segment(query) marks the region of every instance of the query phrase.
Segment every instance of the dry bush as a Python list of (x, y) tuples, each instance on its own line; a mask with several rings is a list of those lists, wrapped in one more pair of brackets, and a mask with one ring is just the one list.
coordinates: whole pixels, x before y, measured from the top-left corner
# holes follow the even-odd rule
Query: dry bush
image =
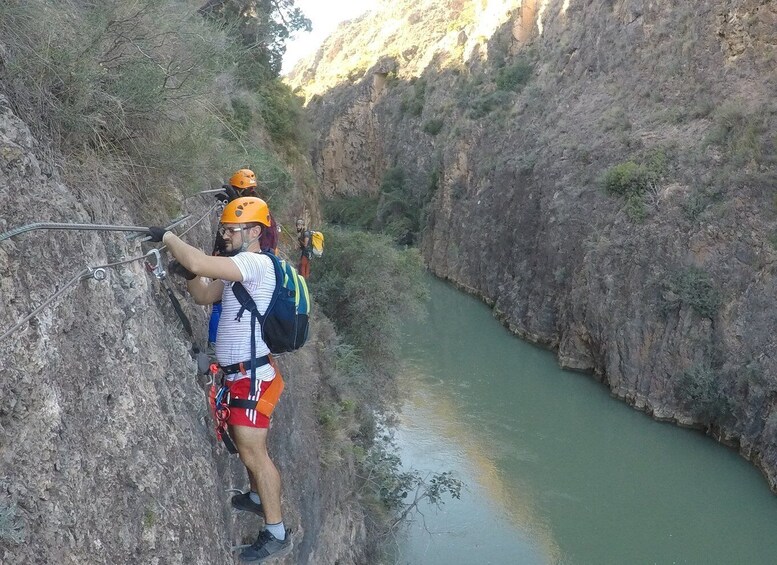
[[(1, 75), (18, 113), (38, 134), (55, 140), (72, 162), (93, 160), (87, 155), (98, 154), (107, 166), (109, 160), (128, 171), (129, 178), (123, 180), (129, 193), (143, 200), (156, 199), (170, 185), (186, 193), (220, 181), (229, 170), (247, 166), (255, 168), (266, 189), (272, 193), (291, 187), (290, 175), (267, 148), (263, 109), (274, 103), (276, 90), (267, 85), (264, 97), (241, 88), (233, 76), (246, 48), (236, 43), (232, 31), (204, 19), (189, 2), (181, 0), (9, 0), (0, 4), (0, 33), (4, 54)], [(298, 129), (287, 123), (299, 119), (299, 113), (282, 113), (275, 104), (272, 114), (285, 116), (281, 135)], [(233, 100), (245, 100), (241, 126)], [(294, 137), (291, 142), (302, 144), (302, 138)]]

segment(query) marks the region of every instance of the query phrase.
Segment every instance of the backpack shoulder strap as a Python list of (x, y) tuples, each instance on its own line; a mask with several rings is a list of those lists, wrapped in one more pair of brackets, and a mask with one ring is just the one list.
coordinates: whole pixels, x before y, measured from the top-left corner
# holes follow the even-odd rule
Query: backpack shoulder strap
[(269, 256), (273, 264), (274, 269), (275, 281), (274, 289), (272, 297), (264, 316), (259, 314), (257, 305), (242, 283), (238, 281), (233, 282), (232, 286), (232, 290), (235, 296), (241, 305), (241, 307), (235, 319), (239, 322), (243, 314), (247, 309), (251, 314), (251, 388), (250, 392), (252, 396), (257, 392), (256, 382), (256, 367), (254, 363), (256, 356), (256, 339), (255, 335), (256, 325), (256, 320), (259, 320), (260, 325), (264, 325), (264, 318), (273, 306), (279, 295), (279, 280), (282, 281), (281, 267), (278, 258), (273, 254), (269, 252), (262, 252), (259, 254)]
[[(235, 319), (240, 321), (244, 312), (247, 310), (258, 318), (262, 323), (264, 316), (258, 313), (258, 308), (254, 300), (241, 282), (237, 281), (232, 284), (232, 290), (235, 296), (241, 305), (241, 307)], [(275, 287), (270, 304), (267, 309), (269, 311), (276, 299), (279, 292), (279, 286), (278, 282), (283, 280), (282, 268), (279, 259), (271, 252), (266, 251), (258, 253), (269, 257), (273, 263), (275, 279)]]
[(235, 319), (236, 321), (240, 321), (244, 312), (247, 310), (254, 315), (259, 316), (257, 307), (255, 302), (241, 282), (235, 281), (232, 285), (232, 290), (239, 303), (241, 304), (241, 308), (238, 313)]

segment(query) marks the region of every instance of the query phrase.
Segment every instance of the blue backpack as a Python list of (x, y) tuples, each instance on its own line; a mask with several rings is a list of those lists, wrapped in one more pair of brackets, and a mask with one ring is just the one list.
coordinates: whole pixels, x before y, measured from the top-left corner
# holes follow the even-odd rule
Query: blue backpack
[(233, 282), (232, 289), (241, 306), (236, 319), (239, 321), (245, 311), (251, 312), (251, 358), (256, 359), (255, 327), (258, 319), (262, 332), (262, 337), (272, 353), (282, 353), (296, 350), (304, 345), (308, 336), (310, 306), (309, 295), (305, 279), (296, 270), (291, 264), (269, 252), (261, 252), (272, 260), (275, 272), (276, 285), (270, 303), (264, 315), (259, 314), (256, 304), (241, 282)]

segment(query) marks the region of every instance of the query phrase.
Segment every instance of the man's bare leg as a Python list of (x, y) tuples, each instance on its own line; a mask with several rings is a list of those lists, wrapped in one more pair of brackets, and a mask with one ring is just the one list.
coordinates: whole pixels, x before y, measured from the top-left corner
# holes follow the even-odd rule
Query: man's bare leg
[(241, 460), (248, 470), (252, 490), (255, 488), (261, 500), (266, 523), (271, 524), (282, 522), (281, 501), (281, 481), (279, 472), (270, 458), (266, 447), (267, 429), (238, 426), (230, 426), (230, 433), (237, 447)]

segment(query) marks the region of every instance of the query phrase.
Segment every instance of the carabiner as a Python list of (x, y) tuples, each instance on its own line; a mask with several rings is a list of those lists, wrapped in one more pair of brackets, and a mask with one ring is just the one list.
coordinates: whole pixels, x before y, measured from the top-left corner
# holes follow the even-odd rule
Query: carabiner
[[(150, 272), (159, 280), (164, 280), (166, 276), (166, 273), (163, 266), (159, 249), (155, 248), (149, 251), (146, 255), (146, 269)], [(149, 261), (149, 257), (154, 256), (154, 262)]]

